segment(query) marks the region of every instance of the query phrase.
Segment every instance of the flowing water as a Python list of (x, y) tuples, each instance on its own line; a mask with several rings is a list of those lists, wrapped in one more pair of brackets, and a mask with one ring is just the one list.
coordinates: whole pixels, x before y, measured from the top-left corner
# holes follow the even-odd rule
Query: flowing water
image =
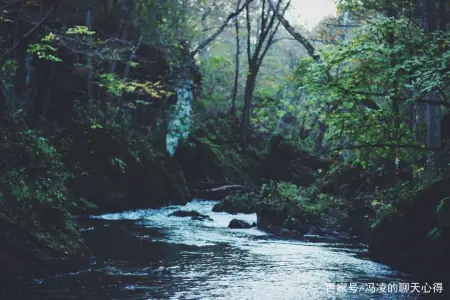
[[(95, 260), (90, 269), (70, 274), (60, 274), (50, 281), (38, 282), (32, 290), (5, 293), (0, 298), (25, 300), (38, 299), (122, 299), (225, 299), (229, 300), (260, 299), (264, 300), (305, 299), (311, 300), (334, 299), (417, 299), (416, 295), (391, 291), (391, 293), (370, 289), (371, 285), (379, 286), (403, 282), (412, 282), (412, 279), (383, 265), (364, 258), (365, 249), (357, 245), (322, 243), (311, 243), (274, 238), (256, 229), (227, 229), (230, 219), (236, 218), (251, 222), (256, 221), (256, 215), (231, 214), (211, 212), (214, 201), (193, 201), (184, 206), (173, 206), (165, 208), (124, 212), (80, 219), (86, 240), (95, 253)], [(196, 211), (210, 216), (214, 221), (194, 221), (189, 218), (167, 217), (169, 213), (179, 209)], [(331, 288), (330, 283), (347, 282), (347, 292)]]

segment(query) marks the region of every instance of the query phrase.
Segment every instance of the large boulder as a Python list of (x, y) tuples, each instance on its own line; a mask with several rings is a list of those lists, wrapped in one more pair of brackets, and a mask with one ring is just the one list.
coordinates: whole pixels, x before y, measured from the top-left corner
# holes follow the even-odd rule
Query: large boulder
[[(435, 239), (428, 237), (428, 233), (434, 228), (438, 226), (436, 215), (436, 206), (440, 204), (441, 199), (450, 196), (450, 178), (446, 177), (418, 191), (412, 199), (404, 199), (397, 204), (397, 213), (388, 214), (378, 222), (372, 229), (368, 237), (369, 252), (372, 257), (393, 265), (398, 268), (408, 272), (414, 273), (416, 272), (424, 276), (433, 276), (437, 278), (448, 277), (448, 263), (450, 260), (450, 237), (448, 235)], [(415, 264), (410, 263), (415, 260)]]
[(214, 194), (205, 194), (204, 191), (228, 185), (247, 185), (255, 182), (260, 179), (260, 166), (263, 160), (265, 147), (264, 139), (256, 133), (252, 135), (249, 141), (249, 145), (246, 149), (242, 149), (239, 138), (240, 126), (240, 119), (227, 113), (216, 113), (201, 121), (196, 128), (190, 135), (188, 139), (179, 145), (173, 157), (179, 165), (183, 172), (190, 190), (193, 197), (206, 198), (218, 200), (228, 195), (229, 190), (215, 191)]
[(220, 202), (214, 205), (212, 211), (217, 212), (225, 212), (233, 214), (239, 213), (243, 213), (248, 214), (256, 212), (256, 208), (257, 196), (255, 193), (244, 193), (238, 194), (228, 196)]
[(294, 230), (299, 233), (302, 234), (304, 234), (308, 232), (309, 230), (308, 225), (304, 223), (299, 221), (298, 219), (291, 216), (289, 216), (283, 223), (283, 228), (290, 230)]
[(252, 225), (247, 222), (243, 220), (236, 219), (232, 219), (234, 220), (231, 220), (228, 226), (228, 228), (239, 229), (247, 229), (252, 227)]
[(69, 183), (70, 190), (74, 199), (85, 199), (94, 204), (99, 208), (93, 212), (119, 211), (127, 209), (150, 208), (171, 204), (184, 205), (189, 199), (189, 195), (183, 174), (164, 149), (154, 147), (136, 136), (136, 141), (129, 145), (117, 137), (114, 133), (106, 129), (85, 127), (79, 124), (73, 124), (57, 138), (62, 148), (69, 139), (71, 145), (67, 147), (64, 159), (64, 164), (70, 167), (75, 176)]
[(8, 282), (21, 281), (28, 284), (34, 278), (50, 278), (53, 274), (76, 271), (89, 266), (89, 258), (88, 251), (71, 216), (64, 208), (48, 203), (43, 204), (39, 203), (31, 204), (27, 208), (15, 207), (6, 207), (0, 196), (0, 201), (3, 205), (0, 217), (0, 242), (2, 246), (0, 250), (0, 255), (5, 258), (0, 265), (0, 278), (3, 284)]
[(285, 207), (282, 208), (273, 206), (264, 205), (258, 209), (257, 214), (257, 228), (261, 230), (270, 231), (268, 232), (276, 231), (282, 228), (285, 222), (289, 215), (288, 209)]

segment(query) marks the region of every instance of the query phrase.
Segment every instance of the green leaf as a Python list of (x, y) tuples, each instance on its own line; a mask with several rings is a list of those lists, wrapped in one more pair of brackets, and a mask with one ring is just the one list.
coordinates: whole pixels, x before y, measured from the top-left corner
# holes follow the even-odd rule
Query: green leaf
[(95, 129), (102, 129), (103, 128), (100, 124), (94, 123), (96, 124), (92, 124), (90, 127), (90, 128)]
[(434, 240), (440, 238), (441, 234), (439, 228), (435, 227), (437, 228), (432, 229), (427, 235), (427, 237), (432, 239)]

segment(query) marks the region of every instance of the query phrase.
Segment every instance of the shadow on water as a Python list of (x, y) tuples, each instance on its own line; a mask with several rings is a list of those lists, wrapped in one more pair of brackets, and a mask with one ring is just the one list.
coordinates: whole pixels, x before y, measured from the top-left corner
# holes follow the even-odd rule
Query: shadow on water
[[(156, 210), (140, 210), (78, 219), (86, 242), (93, 252), (93, 261), (90, 269), (70, 274), (59, 274), (30, 288), (1, 287), (0, 299), (30, 300), (35, 299), (81, 299), (85, 300), (104, 299), (254, 299), (270, 300), (299, 299), (317, 300), (332, 299), (417, 299), (417, 295), (394, 293), (374, 293), (361, 290), (363, 284), (413, 282), (408, 276), (395, 271), (384, 265), (368, 260), (365, 256), (366, 250), (359, 245), (303, 242), (277, 239), (255, 229), (232, 230), (227, 228), (228, 223), (233, 217), (251, 222), (256, 220), (256, 215), (232, 215), (211, 212), (214, 201), (194, 201), (180, 209), (193, 210), (211, 216), (214, 221), (194, 221), (188, 218), (170, 217), (166, 216), (181, 207), (169, 207)], [(331, 291), (328, 283), (344, 282), (357, 284), (360, 289), (357, 293), (345, 292)]]

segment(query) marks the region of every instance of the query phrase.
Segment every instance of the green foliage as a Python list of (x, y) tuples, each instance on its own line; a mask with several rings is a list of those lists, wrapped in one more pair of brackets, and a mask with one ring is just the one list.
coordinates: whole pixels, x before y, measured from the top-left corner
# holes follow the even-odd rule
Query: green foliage
[(117, 74), (113, 73), (100, 74), (100, 80), (97, 84), (101, 87), (104, 87), (108, 92), (116, 96), (120, 96), (124, 93), (137, 93), (141, 94), (148, 95), (154, 98), (161, 98), (164, 96), (169, 96), (173, 94), (162, 87), (160, 82), (155, 82), (155, 83), (143, 81), (131, 80), (124, 80), (120, 78)]
[(61, 161), (61, 156), (53, 145), (51, 145), (47, 139), (39, 135), (38, 131), (26, 130), (13, 135), (3, 132), (4, 136), (0, 146), (1, 151), (5, 154), (5, 160), (0, 162), (0, 168), (5, 171), (0, 177), (0, 187), (10, 199), (20, 202), (39, 203), (49, 202), (58, 204), (67, 201), (66, 186), (67, 181), (72, 175), (66, 171)]
[(285, 182), (280, 182), (270, 181), (262, 185), (260, 193), (262, 197), (266, 199), (270, 199), (269, 202), (292, 201), (302, 201), (301, 195), (300, 188), (293, 184)]
[(116, 157), (112, 157), (114, 158), (111, 158), (111, 163), (113, 166), (117, 166), (122, 174), (125, 174), (126, 170), (126, 163), (122, 160)]
[(2, 73), (16, 72), (18, 66), (16, 61), (14, 60), (6, 60), (6, 61), (2, 66)]
[(432, 239), (437, 239), (441, 237), (443, 233), (444, 232), (448, 231), (450, 227), (450, 197), (446, 197), (440, 201), (440, 203), (436, 208), (436, 216), (438, 224), (438, 226), (433, 229), (428, 233), (428, 237)]
[[(340, 145), (344, 140), (346, 145), (380, 145), (387, 144), (387, 146), (353, 150), (358, 163), (367, 164), (383, 158), (387, 159), (414, 160), (424, 153), (407, 147), (398, 147), (394, 145), (416, 145), (416, 135), (420, 128), (420, 124), (413, 130), (406, 125), (409, 105), (414, 102), (422, 100), (429, 91), (443, 91), (449, 83), (450, 50), (442, 52), (442, 47), (449, 39), (449, 34), (440, 32), (430, 35), (425, 35), (407, 20), (378, 17), (371, 20), (370, 24), (364, 27), (358, 35), (346, 45), (340, 45), (326, 49), (322, 54), (323, 60), (319, 63), (304, 63), (300, 65), (299, 72), (304, 75), (299, 82), (304, 85), (308, 93), (311, 108), (323, 112), (328, 106), (333, 108), (323, 119), (327, 126), (326, 138), (329, 144)], [(376, 110), (365, 107), (366, 101), (373, 101), (382, 109)], [(390, 45), (386, 37), (393, 32), (396, 38), (394, 45)], [(331, 77), (326, 74), (335, 74), (339, 68), (339, 74)]]
[(200, 59), (200, 70), (203, 75), (202, 80), (201, 93), (199, 101), (200, 102), (197, 107), (204, 111), (212, 108), (219, 109), (228, 110), (230, 106), (230, 101), (233, 82), (233, 65), (229, 57), (216, 55), (218, 56), (212, 56), (206, 59)]
[(81, 25), (82, 26), (78, 25), (67, 29), (66, 34), (69, 35), (94, 35), (95, 33), (95, 31), (93, 31), (89, 30), (87, 26)]
[(27, 52), (37, 56), (39, 59), (43, 59), (58, 63), (63, 61), (58, 57), (53, 54), (58, 50), (51, 44), (58, 38), (52, 33), (49, 33), (49, 34), (43, 37), (39, 43), (31, 44), (29, 46)]

